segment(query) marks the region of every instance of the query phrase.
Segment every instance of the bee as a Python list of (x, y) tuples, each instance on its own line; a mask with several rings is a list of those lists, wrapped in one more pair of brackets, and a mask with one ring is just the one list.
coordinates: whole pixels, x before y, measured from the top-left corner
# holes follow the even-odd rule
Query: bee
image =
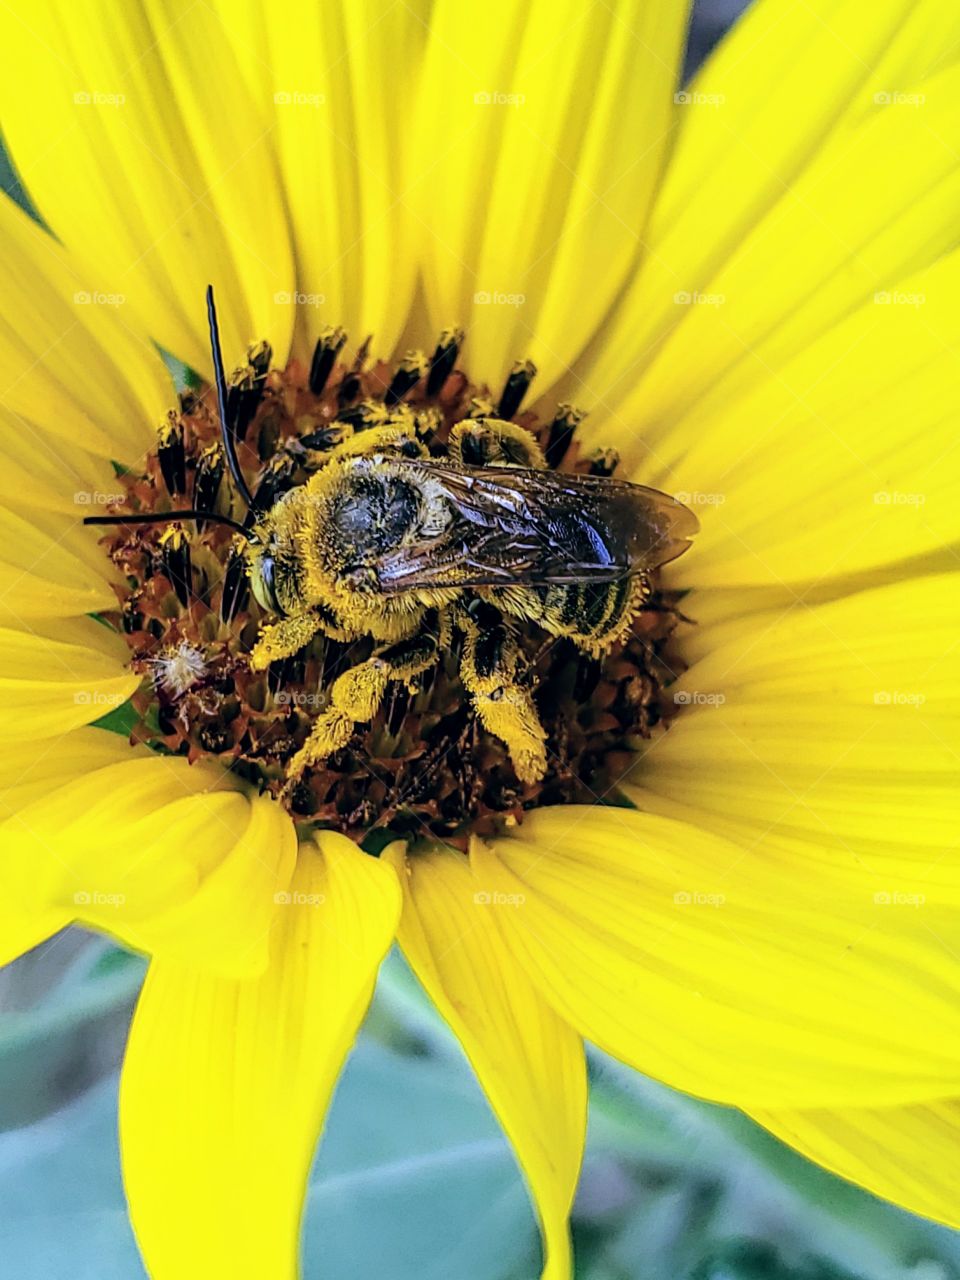
[[(252, 593), (273, 620), (262, 627), (249, 659), (254, 671), (296, 654), (318, 633), (345, 643), (367, 637), (376, 643), (370, 656), (337, 677), (305, 743), (287, 765), (291, 780), (348, 744), (359, 725), (374, 719), (393, 680), (410, 687), (460, 639), (459, 676), (483, 727), (505, 743), (520, 781), (538, 783), (547, 772), (546, 738), (527, 678), (519, 634), (520, 624), (533, 623), (549, 636), (564, 637), (584, 653), (598, 658), (627, 633), (634, 617), (651, 593), (650, 572), (685, 552), (698, 528), (695, 516), (680, 501), (651, 488), (607, 477), (551, 471), (534, 436), (514, 423), (490, 417), (461, 421), (451, 432), (446, 458), (431, 457), (409, 408), (398, 405), (396, 415), (331, 447), (308, 480), (260, 510), (241, 471), (227, 414), (227, 394), (213, 296), (208, 289), (208, 312), (225, 457), (237, 490), (251, 513), (246, 525), (191, 509), (142, 519), (219, 519), (241, 532)], [(137, 520), (137, 516), (90, 517), (89, 524)]]

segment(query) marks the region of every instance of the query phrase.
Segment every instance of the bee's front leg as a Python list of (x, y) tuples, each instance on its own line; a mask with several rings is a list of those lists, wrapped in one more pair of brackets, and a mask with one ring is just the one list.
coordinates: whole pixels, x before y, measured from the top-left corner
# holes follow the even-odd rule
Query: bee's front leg
[(518, 682), (520, 652), (513, 630), (494, 606), (475, 597), (462, 613), (460, 621), (465, 637), (460, 673), (464, 685), (471, 695), (479, 718), (486, 729), (506, 744), (518, 779), (531, 784), (542, 780), (547, 769), (546, 737), (530, 692)]
[(261, 630), (250, 657), (251, 670), (264, 671), (272, 663), (293, 656), (320, 632), (337, 639), (347, 638), (347, 634), (340, 629), (319, 610), (312, 610), (291, 616), (265, 626)]
[(287, 768), (288, 778), (298, 778), (305, 769), (320, 762), (349, 743), (357, 724), (370, 722), (379, 710), (389, 682), (401, 681), (407, 684), (438, 660), (438, 635), (428, 633), (402, 640), (378, 650), (368, 659), (341, 674), (331, 685), (329, 706), (318, 716), (304, 745), (293, 757)]

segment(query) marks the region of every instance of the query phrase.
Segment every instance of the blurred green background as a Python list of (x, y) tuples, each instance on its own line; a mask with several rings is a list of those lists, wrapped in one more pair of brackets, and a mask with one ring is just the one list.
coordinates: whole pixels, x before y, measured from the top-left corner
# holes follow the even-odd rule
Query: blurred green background
[[(913, 1217), (817, 1169), (734, 1111), (688, 1099), (591, 1053), (592, 1094), (587, 1157), (574, 1217), (578, 1280), (960, 1280), (960, 1235)], [(312, 1175), (305, 1231), (305, 1280), (536, 1280), (541, 1249), (532, 1212), (513, 1157), (456, 1043), (436, 1016), (398, 955), (385, 964), (373, 1010), (341, 1080)], [(129, 1020), (145, 967), (141, 959), (74, 928), (0, 972), (0, 1280), (144, 1280), (127, 1219), (118, 1165), (116, 1130), (117, 1074)], [(744, 0), (707, 0), (696, 6), (686, 69), (693, 69), (744, 6)], [(26, 202), (0, 153), (0, 183), (13, 198)]]
[[(943, 1280), (960, 1276), (960, 1236), (904, 1213), (815, 1168), (734, 1111), (692, 1101), (592, 1053), (592, 1094), (587, 1157), (574, 1217), (578, 1280)], [(372, 1013), (341, 1081), (311, 1179), (305, 1234), (305, 1280), (536, 1280), (540, 1255), (535, 1222), (511, 1153), (459, 1049), (397, 954), (386, 962)], [(115, 1142), (117, 1070), (127, 1026), (145, 966), (141, 959), (79, 930), (69, 930), (0, 973), (0, 1270), (3, 1280), (141, 1280), (144, 1276), (126, 1217)]]

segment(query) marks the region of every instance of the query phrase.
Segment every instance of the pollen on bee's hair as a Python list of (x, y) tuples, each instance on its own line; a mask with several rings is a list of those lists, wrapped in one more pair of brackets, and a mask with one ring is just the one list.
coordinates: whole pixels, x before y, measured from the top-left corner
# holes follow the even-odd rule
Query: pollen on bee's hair
[[(424, 633), (405, 640), (387, 613), (380, 636), (357, 635), (377, 574), (360, 562), (347, 574), (337, 599), (322, 594), (330, 559), (353, 564), (324, 513), (341, 464), (365, 455), (378, 475), (420, 463), (420, 534), (431, 537), (451, 517), (429, 472), (430, 460), (491, 469), (511, 466), (610, 475), (618, 463), (613, 450), (583, 458), (575, 431), (583, 413), (566, 404), (544, 422), (522, 405), (536, 371), (529, 361), (517, 361), (502, 387), (471, 381), (458, 364), (465, 337), (458, 327), (442, 332), (430, 358), (415, 350), (396, 367), (369, 359), (367, 344), (344, 359), (345, 332), (331, 327), (320, 332), (310, 363), (271, 368), (268, 344), (253, 344), (225, 387), (225, 419), (234, 455), (223, 447), (215, 388), (196, 389), (166, 418), (142, 467), (123, 474), (123, 512), (143, 523), (116, 521), (105, 541), (121, 582), (116, 613), (106, 615), (129, 644), (132, 669), (146, 678), (131, 702), (138, 717), (133, 738), (192, 760), (212, 756), (285, 804), (296, 820), (342, 831), (360, 841), (373, 825), (415, 838), (427, 834), (465, 847), (471, 832), (490, 835), (540, 803), (587, 802), (610, 791), (633, 743), (673, 709), (661, 691), (676, 671), (676, 657), (665, 652), (678, 615), (656, 584), (631, 578), (629, 604), (643, 610), (594, 655), (564, 639), (545, 641), (539, 624), (559, 605), (520, 586), (497, 588), (513, 611), (509, 625), (496, 626), (497, 607), (454, 618), (449, 591), (423, 591)], [(291, 585), (317, 602), (315, 616), (294, 614), (280, 598)], [(612, 586), (577, 604), (600, 613), (623, 605)], [(310, 503), (284, 499), (311, 482)], [(245, 511), (235, 468), (255, 502)], [(272, 599), (289, 615), (278, 618), (258, 601)], [(268, 583), (258, 557), (272, 560)], [(286, 540), (286, 558), (271, 550)]]

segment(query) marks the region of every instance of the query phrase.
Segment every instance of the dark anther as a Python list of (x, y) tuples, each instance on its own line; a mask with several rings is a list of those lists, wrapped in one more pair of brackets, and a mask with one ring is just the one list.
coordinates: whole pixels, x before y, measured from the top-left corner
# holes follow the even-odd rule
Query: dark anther
[(224, 572), (222, 593), (220, 605), (220, 616), (223, 622), (228, 623), (243, 609), (247, 601), (249, 586), (245, 556), (239, 546), (235, 544), (229, 555)]
[(337, 397), (338, 407), (342, 410), (357, 400), (361, 393), (361, 380), (357, 374), (351, 372), (344, 377), (338, 389)]
[(190, 547), (188, 539), (181, 525), (176, 523), (165, 530), (160, 539), (161, 556), (164, 573), (170, 581), (181, 604), (187, 606), (192, 590), (192, 577)]
[(325, 452), (331, 450), (347, 438), (348, 433), (340, 423), (333, 423), (321, 427), (314, 431), (299, 438), (299, 444), (305, 449), (321, 451)]
[(560, 404), (549, 428), (545, 453), (548, 466), (555, 469), (562, 462), (568, 450), (577, 426), (585, 415), (582, 411), (569, 404)]
[(258, 512), (269, 510), (281, 495), (293, 488), (293, 475), (297, 461), (290, 455), (283, 453), (275, 456), (264, 469), (262, 477), (254, 493), (254, 506), (248, 513), (244, 523), (248, 526), (253, 524)]
[(455, 367), (464, 338), (464, 331), (459, 328), (450, 328), (442, 331), (430, 363), (430, 367), (426, 389), (427, 396), (437, 396)]
[(589, 471), (592, 476), (609, 477), (613, 475), (620, 461), (620, 456), (618, 451), (612, 448), (599, 449), (592, 455), (589, 465)]
[[(197, 510), (214, 512), (217, 498), (225, 467), (225, 461), (222, 448), (219, 442), (214, 442), (202, 451), (198, 460), (194, 480), (194, 506)], [(206, 522), (198, 517), (196, 521), (196, 530), (201, 533)]]
[(157, 455), (164, 483), (171, 497), (184, 494), (186, 490), (186, 475), (184, 437), (183, 426), (176, 412), (171, 412), (158, 431)]
[(410, 351), (403, 359), (395, 372), (392, 380), (384, 396), (384, 401), (387, 406), (393, 406), (399, 403), (410, 390), (417, 384), (427, 371), (428, 363), (426, 356), (420, 351)]
[(309, 389), (316, 396), (322, 395), (325, 389), (336, 360), (346, 341), (347, 334), (342, 328), (329, 326), (322, 331), (315, 348), (309, 374)]
[(359, 403), (342, 411), (338, 415), (337, 421), (348, 424), (358, 430), (364, 430), (376, 426), (383, 425), (389, 418), (389, 412), (381, 402), (370, 399), (366, 399)]
[(227, 396), (227, 426), (236, 438), (242, 440), (255, 415), (263, 395), (273, 349), (267, 342), (262, 341), (248, 347), (247, 364), (234, 371), (229, 380)]
[(516, 362), (506, 381), (497, 409), (497, 417), (508, 421), (516, 414), (537, 371), (535, 366), (530, 360)]
[(579, 705), (587, 702), (592, 696), (598, 685), (602, 674), (602, 663), (588, 654), (579, 653), (573, 693), (574, 699)]

